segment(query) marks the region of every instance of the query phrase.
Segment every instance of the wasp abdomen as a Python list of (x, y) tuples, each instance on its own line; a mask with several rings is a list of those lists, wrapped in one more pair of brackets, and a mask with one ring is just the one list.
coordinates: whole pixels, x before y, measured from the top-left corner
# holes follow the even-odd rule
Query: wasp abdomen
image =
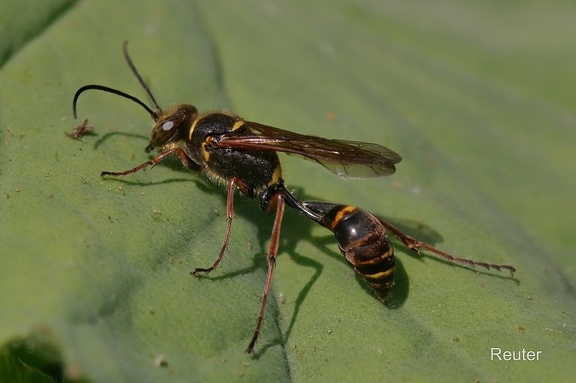
[(323, 224), (331, 230), (334, 234), (341, 252), (355, 270), (378, 295), (383, 302), (388, 296), (393, 285), (395, 266), (394, 250), (385, 232), (385, 228), (375, 216), (364, 210), (354, 206), (338, 205), (326, 213), (322, 218)]

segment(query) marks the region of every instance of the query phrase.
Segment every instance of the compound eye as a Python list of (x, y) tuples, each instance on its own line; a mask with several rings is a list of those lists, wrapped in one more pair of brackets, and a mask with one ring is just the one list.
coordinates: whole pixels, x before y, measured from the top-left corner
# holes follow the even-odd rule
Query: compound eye
[(169, 119), (165, 121), (161, 121), (155, 125), (152, 131), (150, 140), (150, 144), (156, 147), (162, 146), (175, 138), (177, 132), (178, 125), (181, 121), (174, 121), (174, 119)]
[(161, 147), (167, 144), (181, 140), (184, 135), (188, 130), (192, 121), (197, 117), (197, 111), (195, 107), (191, 105), (183, 104), (175, 107), (162, 115), (157, 119), (152, 131), (150, 139), (150, 145), (154, 147)]
[(173, 121), (169, 120), (162, 124), (161, 129), (165, 131), (169, 131), (173, 129), (175, 125)]

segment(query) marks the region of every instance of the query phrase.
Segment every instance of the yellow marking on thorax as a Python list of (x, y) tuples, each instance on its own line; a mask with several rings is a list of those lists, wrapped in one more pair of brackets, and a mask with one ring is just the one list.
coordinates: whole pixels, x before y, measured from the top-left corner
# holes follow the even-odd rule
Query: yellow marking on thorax
[(245, 122), (243, 119), (238, 119), (233, 125), (231, 131), (237, 130), (243, 126), (244, 126)]
[(205, 162), (209, 162), (210, 157), (210, 153), (206, 150), (207, 143), (205, 142), (204, 141), (201, 145), (201, 148), (202, 154), (204, 158)]
[(189, 141), (192, 141), (192, 136), (196, 126), (200, 120), (200, 118), (196, 118), (192, 123), (189, 130), (189, 138), (188, 136)]
[(270, 181), (268, 184), (270, 186), (276, 184), (281, 181), (282, 177), (282, 171), (281, 166), (282, 165), (278, 164), (274, 171)]

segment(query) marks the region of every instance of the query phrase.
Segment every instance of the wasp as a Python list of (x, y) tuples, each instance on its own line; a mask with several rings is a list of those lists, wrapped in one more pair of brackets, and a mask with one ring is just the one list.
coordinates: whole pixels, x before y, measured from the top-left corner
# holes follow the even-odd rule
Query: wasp
[(372, 143), (331, 139), (301, 134), (246, 120), (234, 114), (222, 111), (201, 113), (192, 104), (178, 104), (164, 111), (159, 106), (131, 59), (124, 42), (123, 54), (127, 64), (146, 94), (152, 108), (134, 96), (110, 87), (94, 84), (83, 86), (76, 91), (73, 100), (73, 115), (77, 117), (77, 100), (86, 90), (97, 90), (114, 94), (132, 101), (144, 108), (154, 122), (148, 145), (144, 150), (148, 153), (155, 149), (159, 151), (153, 158), (131, 169), (117, 172), (103, 171), (100, 176), (123, 176), (135, 173), (149, 166), (154, 166), (170, 156), (177, 155), (186, 169), (201, 172), (208, 180), (227, 187), (227, 220), (223, 243), (215, 262), (207, 268), (196, 268), (191, 274), (196, 275), (212, 272), (223, 259), (229, 240), (234, 213), (234, 196), (236, 190), (248, 198), (257, 199), (262, 210), (275, 215), (267, 257), (268, 269), (255, 330), (246, 352), (251, 353), (258, 338), (274, 271), (285, 204), (294, 207), (310, 216), (318, 215), (303, 205), (287, 191), (284, 185), (278, 152), (299, 156), (315, 161), (332, 172), (344, 178), (366, 178), (390, 175), (395, 172), (395, 164), (401, 161), (401, 156), (386, 147)]
[(450, 262), (458, 262), (472, 267), (477, 266), (498, 270), (507, 269), (513, 277), (515, 270), (514, 266), (481, 262), (465, 258), (453, 256), (427, 243), (418, 240), (406, 234), (390, 223), (361, 208), (355, 206), (316, 201), (300, 201), (290, 204), (314, 221), (329, 229), (334, 235), (341, 253), (358, 274), (377, 295), (380, 300), (384, 301), (388, 298), (394, 283), (395, 262), (394, 249), (386, 233), (388, 229), (397, 239), (410, 249), (419, 254), (419, 247), (434, 253)]

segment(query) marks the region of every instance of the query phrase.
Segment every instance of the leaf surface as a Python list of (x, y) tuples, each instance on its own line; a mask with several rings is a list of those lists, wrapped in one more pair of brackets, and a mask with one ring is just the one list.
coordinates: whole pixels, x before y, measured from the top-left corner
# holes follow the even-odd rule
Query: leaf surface
[[(327, 2), (107, 1), (12, 3), (2, 11), (0, 87), (0, 292), (0, 339), (4, 352), (32, 352), (45, 342), (59, 350), (58, 365), (70, 381), (110, 382), (279, 381), (568, 381), (575, 373), (574, 245), (574, 125), (573, 62), (574, 6), (559, 2), (493, 3), (345, 1)], [(139, 106), (110, 94), (88, 91), (78, 100), (79, 121), (72, 120), (71, 98), (78, 87), (94, 82), (145, 97), (121, 56), (121, 44), (127, 39), (133, 61), (161, 104), (192, 103), (201, 110), (230, 109), (248, 119), (306, 134), (379, 143), (399, 152), (404, 158), (393, 177), (369, 180), (343, 180), (310, 161), (283, 156), (285, 182), (298, 196), (360, 206), (395, 223), (409, 233), (454, 254), (488, 262), (513, 264), (518, 270), (513, 280), (503, 273), (453, 266), (426, 255), (419, 257), (397, 244), (399, 270), (391, 303), (383, 306), (354, 274), (339, 253), (332, 234), (292, 211), (286, 213), (273, 288), (255, 358), (243, 353), (253, 333), (266, 271), (265, 256), (273, 218), (258, 210), (257, 203), (238, 196), (228, 255), (210, 279), (195, 279), (188, 272), (212, 264), (219, 250), (225, 227), (225, 193), (196, 174), (183, 170), (176, 160), (121, 179), (100, 179), (101, 170), (126, 170), (149, 159), (145, 152), (151, 119)], [(541, 351), (540, 360), (519, 362), (491, 360), (491, 349)], [(96, 133), (76, 142), (64, 135), (87, 117)], [(16, 380), (22, 369), (9, 367)]]

